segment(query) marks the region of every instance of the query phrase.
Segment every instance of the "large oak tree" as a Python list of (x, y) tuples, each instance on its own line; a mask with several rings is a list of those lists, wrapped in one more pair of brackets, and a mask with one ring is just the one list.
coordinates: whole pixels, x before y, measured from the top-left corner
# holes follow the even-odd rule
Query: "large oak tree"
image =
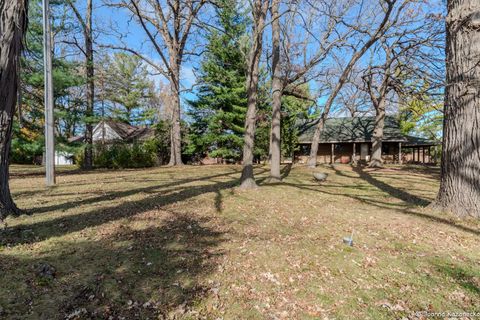
[(27, 26), (27, 15), (28, 1), (24, 0), (2, 0), (0, 3), (0, 220), (2, 220), (9, 214), (13, 214), (20, 213), (12, 199), (9, 187), (9, 155), (11, 140), (13, 118), (16, 106), (19, 77), (19, 72), (20, 54), (22, 50), (23, 39)]
[(266, 17), (270, 2), (269, 0), (255, 0), (252, 4), (253, 25), (252, 36), (252, 41), (250, 51), (248, 55), (247, 74), (247, 112), (245, 122), (245, 131), (243, 153), (243, 168), (241, 178), (241, 188), (251, 188), (256, 187), (253, 170), (254, 145), (257, 117), (257, 108), (260, 58), (262, 53), (263, 41), (263, 35), (266, 22)]
[(182, 65), (187, 54), (187, 43), (202, 8), (207, 2), (206, 0), (113, 0), (108, 5), (127, 9), (136, 20), (151, 46), (160, 59), (158, 62), (138, 50), (125, 46), (106, 46), (111, 48), (124, 50), (139, 56), (157, 72), (164, 76), (168, 80), (171, 91), (170, 99), (171, 135), (170, 166), (182, 165), (181, 152), (181, 110), (180, 95), (181, 91), (180, 80)]
[(436, 202), (437, 207), (463, 217), (468, 216), (480, 217), (480, 2), (476, 0), (450, 0), (446, 3), (448, 8), (447, 23), (447, 63), (446, 67), (447, 79), (445, 98), (444, 125), (441, 178), (440, 190)]
[[(371, 32), (370, 27), (362, 32), (366, 34), (366, 39), (364, 43), (357, 47), (354, 47), (353, 53), (340, 75), (328, 97), (317, 125), (316, 126), (312, 140), (308, 164), (311, 168), (316, 166), (318, 149), (322, 132), (326, 121), (329, 115), (331, 109), (336, 99), (344, 85), (348, 82), (350, 76), (353, 69), (357, 63), (372, 46), (380, 39), (381, 39), (391, 26), (395, 24), (400, 15), (410, 2), (407, 0), (380, 0), (379, 4), (382, 11), (381, 20), (377, 27), (372, 30)], [(363, 28), (359, 27), (354, 29), (360, 30)]]
[(315, 70), (321, 63), (326, 61), (334, 49), (345, 43), (349, 36), (354, 32), (353, 28), (340, 28), (341, 21), (353, 6), (345, 1), (338, 1), (334, 4), (329, 1), (316, 1), (312, 4), (308, 1), (288, 1), (272, 0), (271, 9), (271, 28), (272, 34), (271, 39), (272, 51), (271, 55), (272, 101), (272, 113), (270, 141), (270, 157), (271, 161), (270, 182), (277, 182), (281, 180), (280, 168), (282, 149), (282, 114), (286, 115), (281, 102), (284, 97), (293, 97), (309, 103), (316, 102), (308, 95), (304, 95), (305, 85), (317, 78), (322, 71)]

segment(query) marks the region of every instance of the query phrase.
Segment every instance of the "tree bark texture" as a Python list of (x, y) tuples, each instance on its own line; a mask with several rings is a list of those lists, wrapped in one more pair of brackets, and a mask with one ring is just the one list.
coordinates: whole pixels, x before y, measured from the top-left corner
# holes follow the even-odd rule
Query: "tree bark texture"
[(179, 92), (178, 88), (172, 88), (171, 97), (171, 140), (171, 149), (169, 165), (174, 166), (183, 165), (181, 157), (181, 116), (180, 99)]
[(372, 153), (371, 160), (368, 166), (374, 168), (379, 168), (383, 166), (382, 151), (382, 142), (384, 133), (385, 113), (385, 97), (381, 97), (378, 102), (378, 106), (375, 107), (376, 114), (375, 121), (375, 125), (372, 140)]
[(379, 168), (383, 166), (382, 153), (382, 143), (384, 132), (385, 114), (387, 95), (389, 91), (390, 71), (391, 64), (390, 53), (386, 52), (387, 59), (383, 71), (380, 75), (382, 79), (380, 84), (376, 91), (374, 89), (374, 75), (370, 74), (365, 77), (366, 87), (375, 110), (375, 121), (372, 142), (372, 154), (369, 167), (375, 168)]
[(17, 94), (19, 78), (18, 72), (24, 35), (27, 27), (27, 15), (28, 1), (10, 0), (2, 0), (0, 3), (0, 220), (3, 220), (7, 215), (20, 213), (11, 196), (9, 185), (9, 157), (11, 141), (13, 119), (17, 100)]
[(92, 0), (87, 0), (86, 20), (84, 33), (85, 41), (86, 68), (87, 84), (87, 92), (86, 123), (85, 139), (86, 145), (85, 154), (84, 169), (91, 169), (93, 166), (93, 130), (94, 104), (95, 90), (94, 67), (93, 35), (92, 22)]
[(265, 25), (265, 19), (269, 4), (269, 0), (256, 0), (253, 4), (253, 39), (248, 59), (247, 84), (247, 111), (245, 123), (245, 129), (243, 153), (243, 168), (240, 180), (240, 188), (252, 188), (256, 187), (253, 170), (254, 143), (256, 127), (256, 109), (258, 94), (259, 68), (260, 57), (262, 53), (263, 37), (263, 32)]
[(448, 0), (446, 55), (447, 84), (445, 99), (443, 144), (441, 170), (441, 178), (440, 189), (435, 204), (440, 209), (451, 212), (460, 217), (472, 216), (480, 219), (480, 59), (480, 2), (476, 0)]
[(180, 85), (179, 81), (180, 77), (180, 64), (176, 57), (177, 57), (176, 52), (171, 52), (169, 60), (170, 61), (171, 75), (170, 80), (171, 86), (171, 129), (170, 134), (171, 148), (169, 166), (178, 166), (183, 165), (181, 157), (181, 117), (180, 94)]
[(280, 53), (280, 29), (279, 10), (280, 0), (273, 0), (271, 9), (272, 17), (272, 87), (272, 117), (270, 141), (271, 162), (270, 179), (275, 180), (281, 180), (280, 166), (281, 164), (281, 103), (283, 91), (283, 84), (281, 76)]

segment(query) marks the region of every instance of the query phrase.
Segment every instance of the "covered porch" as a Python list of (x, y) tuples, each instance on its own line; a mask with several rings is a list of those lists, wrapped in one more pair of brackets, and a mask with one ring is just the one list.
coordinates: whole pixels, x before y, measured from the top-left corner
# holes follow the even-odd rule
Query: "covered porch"
[[(431, 165), (437, 163), (436, 154), (436, 146), (430, 143), (426, 143), (392, 142), (382, 142), (382, 160), (387, 164), (422, 164)], [(329, 143), (320, 143), (317, 154), (317, 163), (326, 164), (330, 164), (339, 163), (343, 164), (354, 163), (369, 163), (372, 151), (372, 142), (331, 142)], [(306, 163), (310, 152), (310, 144), (300, 144), (300, 150), (296, 155), (295, 160), (300, 163)]]
[[(375, 117), (368, 116), (366, 117), (357, 117), (333, 118), (327, 119), (319, 141), (317, 156), (317, 163), (331, 164), (338, 163), (370, 163), (372, 152), (372, 143), (375, 127)], [(424, 164), (433, 164), (437, 162), (437, 146), (441, 143), (424, 138), (406, 135), (402, 132), (398, 119), (393, 116), (386, 116), (383, 130), (382, 147), (382, 159), (385, 164), (403, 164), (407, 163)], [(310, 149), (318, 119), (313, 121), (305, 120), (297, 125), (300, 131), (299, 140), (299, 150), (296, 154), (295, 160), (301, 163), (306, 163), (310, 153)]]

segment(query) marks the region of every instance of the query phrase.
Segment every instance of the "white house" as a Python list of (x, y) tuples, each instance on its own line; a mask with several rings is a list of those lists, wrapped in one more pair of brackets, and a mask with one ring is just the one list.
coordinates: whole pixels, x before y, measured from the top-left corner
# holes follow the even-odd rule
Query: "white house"
[[(134, 126), (126, 123), (110, 120), (105, 120), (100, 122), (94, 127), (93, 132), (93, 136), (92, 138), (94, 143), (99, 143), (108, 144), (118, 142), (128, 142), (143, 141), (148, 139), (154, 137), (154, 130), (150, 128), (144, 127)], [(77, 142), (84, 141), (84, 136), (78, 136), (68, 140), (71, 142)]]

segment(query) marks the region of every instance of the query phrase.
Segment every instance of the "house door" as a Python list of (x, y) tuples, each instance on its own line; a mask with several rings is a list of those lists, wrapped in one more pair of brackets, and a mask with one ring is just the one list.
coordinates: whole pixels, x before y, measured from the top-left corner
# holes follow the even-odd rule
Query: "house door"
[(365, 144), (361, 144), (360, 153), (360, 159), (363, 161), (369, 161), (369, 148), (368, 144), (364, 143)]

